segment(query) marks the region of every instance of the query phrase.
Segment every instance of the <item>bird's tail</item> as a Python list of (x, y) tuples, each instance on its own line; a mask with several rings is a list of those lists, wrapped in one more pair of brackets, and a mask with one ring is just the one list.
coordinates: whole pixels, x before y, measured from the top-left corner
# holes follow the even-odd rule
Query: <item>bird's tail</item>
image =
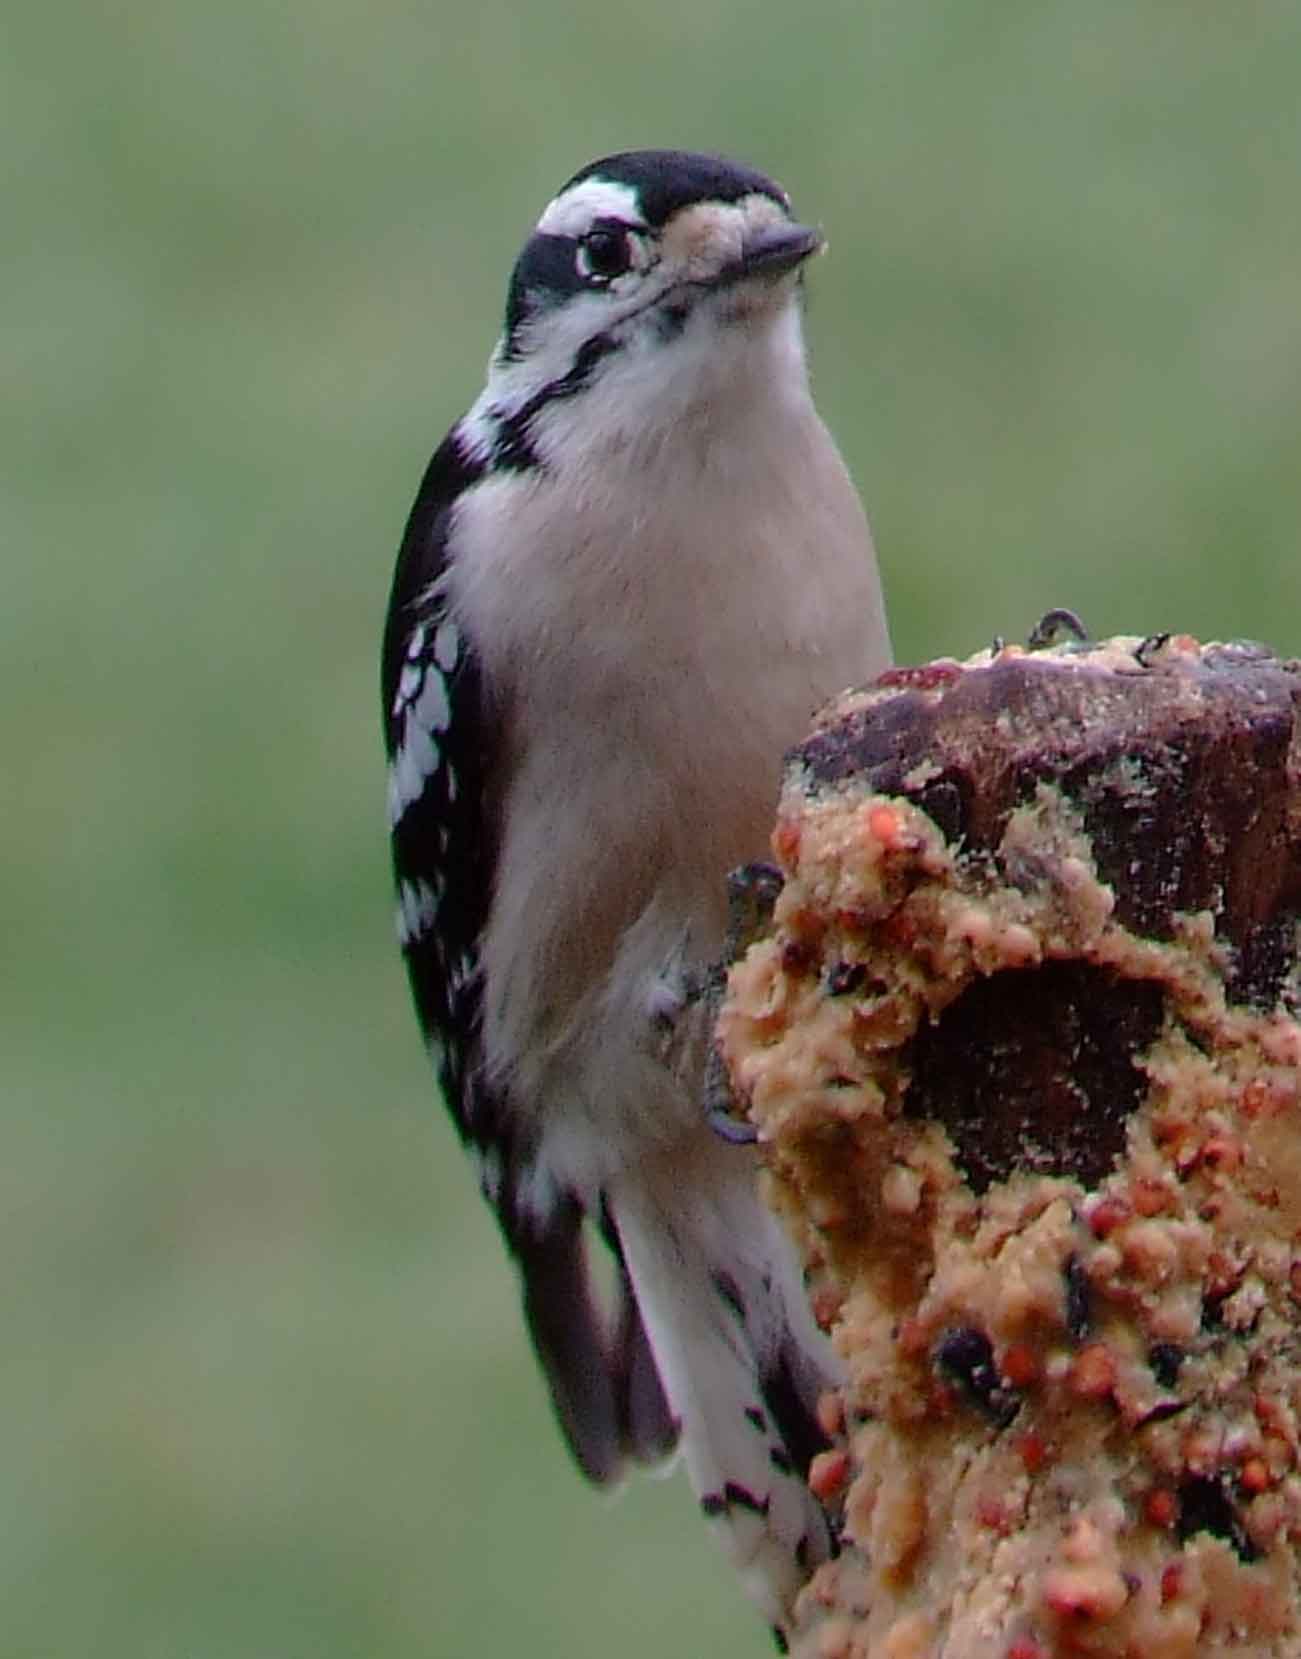
[(705, 1139), (693, 1147), (689, 1171), (678, 1158), (640, 1168), (608, 1193), (608, 1205), (664, 1390), (681, 1427), (683, 1455), (702, 1510), (717, 1527), (751, 1590), (780, 1636), (796, 1593), (832, 1546), (825, 1515), (806, 1484), (809, 1461), (826, 1444), (815, 1415), (818, 1394), (838, 1378), (838, 1363), (809, 1313), (793, 1248), (758, 1196), (752, 1151)]

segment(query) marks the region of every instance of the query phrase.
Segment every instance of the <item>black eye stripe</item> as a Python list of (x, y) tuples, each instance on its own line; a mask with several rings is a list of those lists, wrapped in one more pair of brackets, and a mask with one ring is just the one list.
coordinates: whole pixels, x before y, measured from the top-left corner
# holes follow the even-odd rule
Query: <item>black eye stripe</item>
[(529, 316), (583, 289), (586, 285), (575, 264), (576, 241), (573, 237), (549, 235), (539, 232), (531, 236), (520, 255), (513, 272), (507, 298), (506, 319), (507, 338), (511, 339)]
[[(596, 219), (582, 238), (535, 232), (525, 245), (514, 268), (508, 292), (505, 319), (508, 354), (521, 326), (531, 317), (590, 286), (593, 274), (605, 281), (631, 267), (633, 250), (626, 239), (642, 228), (612, 217)], [(619, 262), (580, 255), (593, 237), (611, 237), (611, 247), (627, 248), (627, 257)]]

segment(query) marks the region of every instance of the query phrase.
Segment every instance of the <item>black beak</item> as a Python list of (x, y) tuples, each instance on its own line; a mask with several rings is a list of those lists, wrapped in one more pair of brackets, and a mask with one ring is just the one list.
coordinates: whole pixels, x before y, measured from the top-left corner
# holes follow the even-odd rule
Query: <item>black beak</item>
[(721, 274), (723, 281), (733, 281), (756, 276), (774, 279), (789, 272), (824, 246), (824, 238), (818, 230), (798, 224), (778, 224), (758, 230), (745, 241), (740, 259)]

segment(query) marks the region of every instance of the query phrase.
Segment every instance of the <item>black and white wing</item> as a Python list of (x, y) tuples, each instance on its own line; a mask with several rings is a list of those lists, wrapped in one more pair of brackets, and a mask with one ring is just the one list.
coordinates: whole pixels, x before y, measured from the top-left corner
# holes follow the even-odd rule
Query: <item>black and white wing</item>
[(479, 1048), (483, 986), (478, 948), (491, 905), (498, 837), (493, 797), (503, 787), (494, 747), (498, 722), (475, 652), (449, 609), (447, 580), (456, 509), (484, 472), (453, 429), (430, 462), (407, 525), (397, 564), (384, 635), (382, 693), (389, 775), (389, 808), (400, 940), (420, 1023), (458, 1132), (478, 1162), (481, 1185), (521, 1271), (525, 1315), (561, 1423), (580, 1468), (597, 1483), (616, 1479), (628, 1457), (654, 1462), (671, 1450), (677, 1433), (640, 1317), (615, 1228), (605, 1212), (593, 1217), (618, 1262), (618, 1309), (607, 1318), (590, 1291), (585, 1208), (573, 1193), (553, 1193), (549, 1183), (532, 1179), (537, 1149), (483, 1073)]

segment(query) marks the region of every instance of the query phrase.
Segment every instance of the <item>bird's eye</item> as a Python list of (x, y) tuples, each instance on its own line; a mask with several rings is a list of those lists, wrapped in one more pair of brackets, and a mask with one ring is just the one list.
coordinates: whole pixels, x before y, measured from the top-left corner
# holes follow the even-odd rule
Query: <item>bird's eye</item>
[(633, 263), (632, 238), (626, 230), (606, 227), (594, 229), (581, 238), (577, 254), (578, 271), (587, 280), (596, 283), (608, 282), (628, 271)]

